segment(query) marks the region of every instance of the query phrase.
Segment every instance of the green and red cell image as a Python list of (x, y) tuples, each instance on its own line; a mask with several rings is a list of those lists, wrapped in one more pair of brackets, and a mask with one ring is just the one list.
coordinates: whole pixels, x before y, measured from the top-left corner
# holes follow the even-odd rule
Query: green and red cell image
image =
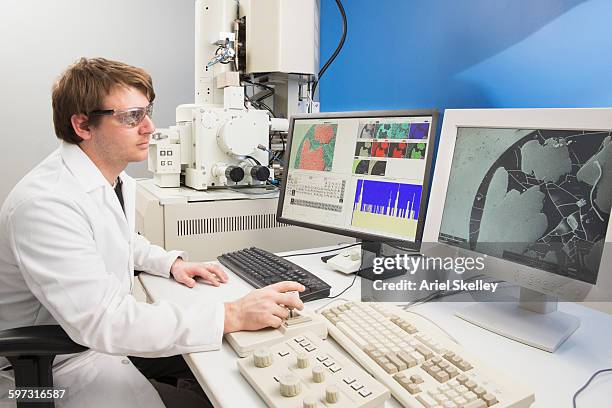
[(426, 143), (408, 143), (408, 146), (407, 146), (405, 158), (410, 159), (423, 159), (425, 158), (426, 150)]
[(333, 162), (334, 152), (337, 130), (337, 124), (316, 124), (309, 127), (299, 144), (294, 165), (295, 169), (326, 171), (331, 171)]

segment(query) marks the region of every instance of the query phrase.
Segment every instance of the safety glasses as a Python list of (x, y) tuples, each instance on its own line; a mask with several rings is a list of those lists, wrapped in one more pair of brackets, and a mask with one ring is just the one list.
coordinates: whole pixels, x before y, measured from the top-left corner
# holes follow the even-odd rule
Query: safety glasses
[(128, 127), (135, 127), (139, 125), (144, 119), (147, 114), (151, 119), (153, 112), (153, 103), (151, 103), (145, 107), (137, 107), (125, 109), (117, 110), (95, 110), (90, 112), (89, 115), (100, 116), (114, 116), (119, 122), (119, 123)]

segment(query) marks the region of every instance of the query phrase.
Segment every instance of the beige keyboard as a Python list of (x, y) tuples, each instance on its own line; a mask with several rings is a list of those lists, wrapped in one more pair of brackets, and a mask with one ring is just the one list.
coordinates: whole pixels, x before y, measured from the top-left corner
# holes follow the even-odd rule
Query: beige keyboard
[(329, 321), (328, 328), (329, 335), (360, 363), (365, 369), (388, 388), (392, 394), (405, 408), (528, 408), (535, 400), (534, 394), (512, 379), (507, 378), (497, 371), (489, 368), (454, 342), (437, 327), (427, 320), (388, 303), (370, 303), (349, 302), (324, 309), (321, 313)]
[(320, 339), (319, 335), (311, 332), (305, 332), (292, 337), (287, 337), (282, 341), (270, 346), (256, 350), (250, 357), (239, 359), (237, 363), (241, 373), (270, 408), (321, 408), (325, 407), (342, 408), (375, 408), (382, 407), (385, 401), (390, 398), (390, 392), (381, 384), (356, 364), (336, 350), (327, 342)]

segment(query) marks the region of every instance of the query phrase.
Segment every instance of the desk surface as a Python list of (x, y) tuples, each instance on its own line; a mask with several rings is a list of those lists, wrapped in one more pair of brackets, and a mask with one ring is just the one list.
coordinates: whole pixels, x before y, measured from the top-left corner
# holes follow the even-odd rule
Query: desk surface
[[(417, 306), (412, 309), (437, 323), (456, 339), (463, 347), (489, 365), (496, 367), (510, 377), (525, 383), (535, 392), (536, 402), (532, 408), (571, 407), (571, 400), (575, 391), (582, 386), (595, 371), (612, 366), (612, 316), (572, 303), (559, 303), (559, 309), (581, 318), (581, 327), (553, 354), (530, 347), (479, 328), (456, 317), (453, 313), (470, 304), (453, 302), (432, 302)], [(265, 407), (264, 403), (240, 374), (236, 364), (237, 356), (225, 340), (220, 350), (184, 355), (185, 359), (216, 408), (243, 406), (248, 401), (248, 407)], [(141, 273), (140, 278), (150, 298), (155, 301), (163, 299), (179, 304), (188, 304), (193, 297), (206, 296), (211, 302), (229, 301), (243, 296), (253, 288), (229, 271), (230, 279), (228, 283), (217, 288), (203, 284), (190, 289), (171, 280)], [(354, 278), (334, 271), (321, 262), (319, 255), (289, 258), (294, 262), (318, 275), (330, 284), (332, 297), (348, 286)], [(578, 398), (578, 407), (607, 407), (612, 380), (609, 375), (601, 375)], [(343, 299), (360, 300), (360, 279), (358, 278), (353, 286), (340, 297)], [(307, 310), (313, 310), (328, 303), (329, 298), (305, 303)], [(385, 407), (400, 407), (393, 398), (386, 403)]]

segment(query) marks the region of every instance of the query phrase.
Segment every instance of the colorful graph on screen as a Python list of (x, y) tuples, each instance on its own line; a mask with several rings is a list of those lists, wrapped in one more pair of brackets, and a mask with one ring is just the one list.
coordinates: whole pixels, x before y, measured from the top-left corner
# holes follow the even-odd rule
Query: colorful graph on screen
[(422, 186), (417, 185), (382, 181), (357, 179), (351, 225), (357, 227), (411, 237), (416, 236), (422, 190)]

